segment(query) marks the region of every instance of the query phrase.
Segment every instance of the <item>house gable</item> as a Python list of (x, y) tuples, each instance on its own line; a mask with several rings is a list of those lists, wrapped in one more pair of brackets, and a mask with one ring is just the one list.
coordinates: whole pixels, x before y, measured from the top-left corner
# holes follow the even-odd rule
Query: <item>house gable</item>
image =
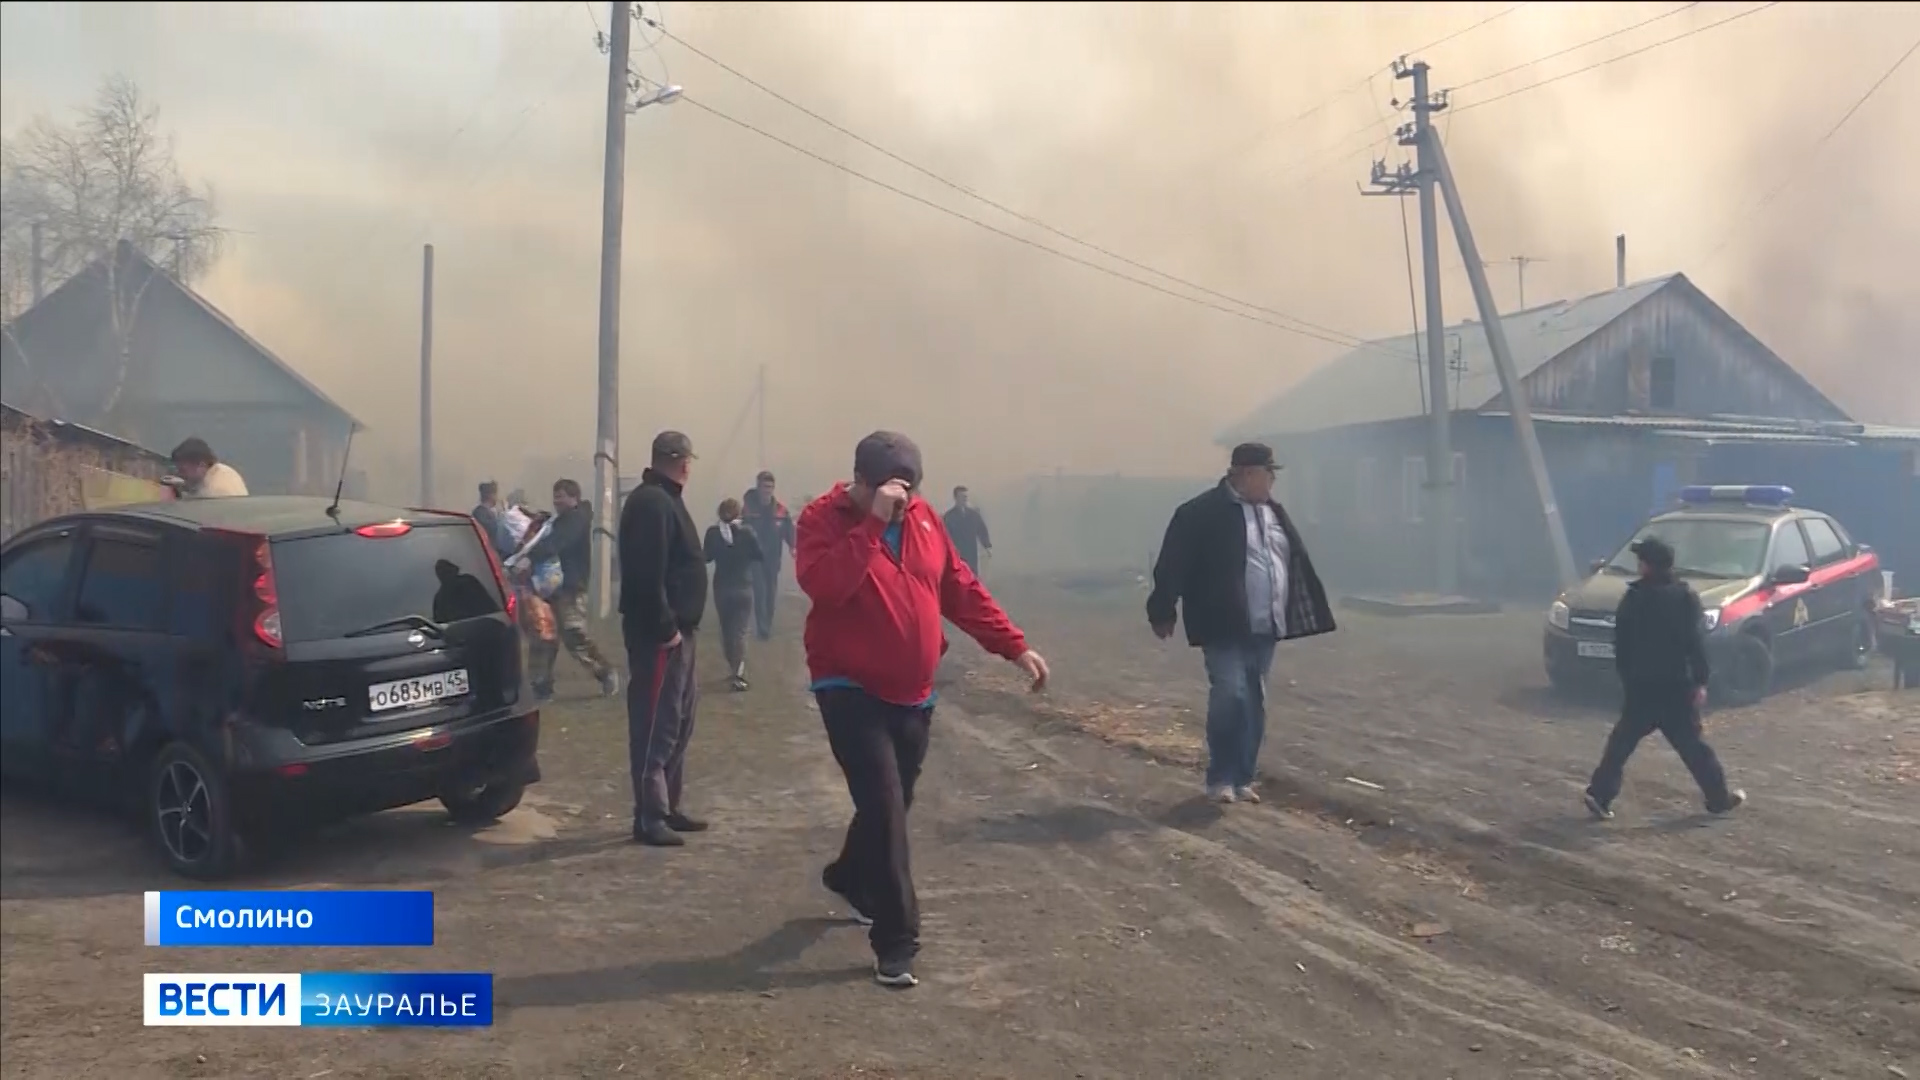
[(354, 423), (351, 417), (197, 295), (137, 254), (129, 259), (120, 284), (133, 327), (130, 350), (123, 356), (120, 336), (114, 329), (106, 274), (98, 264), (69, 280), (8, 327), (0, 370), (12, 397), (49, 414), (109, 427), (129, 410), (150, 415), (183, 407), (287, 409), (336, 417), (342, 425)]
[[(1534, 410), (1577, 415), (1659, 415), (1700, 417), (1731, 416), (1847, 421), (1844, 411), (1680, 274), (1664, 287), (1643, 299), (1521, 380)], [(1481, 411), (1506, 411), (1505, 394), (1498, 394)]]

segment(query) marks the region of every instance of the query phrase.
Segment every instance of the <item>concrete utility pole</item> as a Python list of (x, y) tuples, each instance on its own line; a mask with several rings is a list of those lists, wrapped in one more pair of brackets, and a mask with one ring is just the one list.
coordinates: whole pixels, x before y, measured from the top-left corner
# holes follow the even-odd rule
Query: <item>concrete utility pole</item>
[[(1450, 428), (1450, 401), (1439, 258), (1438, 218), (1435, 202), (1436, 173), (1431, 160), (1432, 115), (1446, 108), (1445, 96), (1429, 92), (1429, 66), (1420, 60), (1410, 65), (1401, 60), (1394, 63), (1396, 78), (1412, 79), (1413, 91), (1409, 104), (1414, 116), (1413, 125), (1400, 128), (1399, 143), (1416, 149), (1416, 169), (1410, 174), (1400, 172), (1400, 185), (1411, 182), (1418, 197), (1424, 289), (1427, 383), (1428, 389), (1427, 510), (1435, 561), (1434, 591), (1449, 596), (1458, 590), (1458, 525)], [(1376, 168), (1376, 182), (1380, 181), (1383, 168)]]
[(624, 209), (625, 130), (630, 82), (631, 5), (623, 0), (611, 3), (610, 25), (605, 43), (609, 61), (606, 102), (598, 352), (598, 393), (594, 472), (595, 527), (592, 538), (591, 610), (603, 619), (611, 614), (613, 545), (612, 536), (618, 519), (619, 405), (619, 343), (621, 256)]
[(758, 427), (757, 458), (760, 470), (772, 468), (767, 457), (766, 432), (766, 368), (763, 363), (759, 368), (756, 392), (756, 402), (758, 414)]
[(420, 491), (421, 507), (432, 507), (434, 503), (433, 483), (434, 475), (432, 425), (432, 361), (434, 280), (434, 247), (429, 243), (423, 247), (420, 374)]
[(1458, 243), (1510, 414), (1533, 480), (1562, 586), (1570, 586), (1579, 580), (1544, 459), (1532, 421), (1530, 404), (1517, 376), (1506, 336), (1444, 148), (1436, 134), (1429, 129), (1425, 134), (1423, 159), (1431, 163), (1443, 193), (1454, 234)]

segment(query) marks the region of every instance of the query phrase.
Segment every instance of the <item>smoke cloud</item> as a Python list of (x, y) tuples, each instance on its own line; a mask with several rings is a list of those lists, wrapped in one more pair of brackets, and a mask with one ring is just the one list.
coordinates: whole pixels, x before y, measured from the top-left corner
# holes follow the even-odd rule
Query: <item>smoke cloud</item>
[[(1462, 86), (1443, 126), (1484, 257), (1525, 256), (1529, 304), (1611, 286), (1614, 234), (1628, 234), (1630, 278), (1683, 271), (1819, 386), (1862, 419), (1920, 424), (1919, 210), (1902, 188), (1920, 165), (1920, 62), (1897, 73), (1830, 142), (1819, 138), (1920, 32), (1920, 8), (1896, 4), (1781, 5), (1597, 70), (1489, 100), (1752, 7), (1711, 3), (1494, 80), (1490, 75), (1643, 21), (1661, 9), (1643, 4), (1528, 4), (1454, 37), (1509, 4), (646, 4), (672, 33), (885, 147), (1001, 204), (1150, 266), (1341, 333), (1367, 337), (1404, 333), (1410, 319), (1400, 205), (1356, 195), (1372, 156), (1401, 157), (1387, 138), (1408, 88), (1383, 70), (1391, 57), (1426, 44), (1436, 87)], [(72, 108), (110, 72), (126, 73), (162, 108), (188, 177), (213, 183), (235, 242), (203, 291), (371, 426), (356, 452), (374, 473), (410, 477), (416, 433), (420, 244), (435, 244), (437, 454), (464, 476), (518, 477), (527, 457), (587, 456), (593, 427), (605, 62), (593, 42), (604, 4), (7, 4), (4, 15), (1, 126)], [(937, 486), (1048, 471), (1189, 474), (1215, 467), (1214, 433), (1341, 347), (1167, 296), (994, 234), (837, 170), (714, 115), (712, 109), (940, 206), (1175, 292), (1193, 293), (971, 200), (789, 109), (646, 27), (636, 27), (635, 67), (647, 78), (684, 85), (689, 101), (639, 111), (628, 122), (621, 401), (627, 474), (656, 428), (689, 431), (718, 490), (744, 486), (763, 463), (809, 491), (844, 474), (857, 436), (879, 426), (915, 433)], [(1473, 311), (1451, 236), (1442, 239), (1449, 317)], [(762, 364), (769, 384), (765, 463), (747, 404)], [(1514, 265), (1489, 270), (1503, 308), (1517, 305)]]

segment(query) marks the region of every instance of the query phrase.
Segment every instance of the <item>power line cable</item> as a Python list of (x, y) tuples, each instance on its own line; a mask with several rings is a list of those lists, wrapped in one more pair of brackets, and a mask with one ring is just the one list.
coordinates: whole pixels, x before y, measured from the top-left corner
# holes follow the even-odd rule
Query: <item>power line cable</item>
[[(1303, 111), (1268, 125), (1235, 150), (1220, 156), (1238, 158), (1246, 155), (1278, 131), (1316, 115), (1359, 90), (1371, 88), (1374, 79), (1387, 68), (1381, 67), (1368, 72), (1364, 77), (1345, 86)], [(1503, 18), (1528, 5), (1532, 0), (1523, 0), (1460, 29), (1456, 30), (1403, 55), (1410, 55), (1431, 50), (1451, 42)]]
[(1804, 172), (1806, 166), (1850, 121), (1920, 49), (1920, 39), (1916, 39), (1846, 110), (1809, 148), (1795, 158), (1786, 175), (1754, 205), (1734, 219), (1721, 239), (1701, 262), (1707, 263), (1718, 257), (1739, 233), (1739, 226), (1747, 219), (1763, 210), (1790, 187)]
[[(687, 50), (763, 93), (850, 139), (944, 186), (995, 210), (1105, 257), (1200, 293), (1315, 331), (1312, 335), (1325, 340), (1342, 339), (1342, 343), (1353, 345), (1364, 344), (1364, 339), (1219, 291), (1157, 268), (1080, 237), (999, 202), (966, 185), (947, 178), (850, 129), (781, 93), (664, 29), (657, 27), (668, 38)], [(838, 168), (846, 168), (823, 157)]]
[(1771, 1), (1635, 49), (1619, 55), (1500, 94), (1461, 105), (1451, 106), (1454, 112), (1465, 112), (1522, 94), (1626, 60), (1724, 26), (1778, 6), (1780, 0)]
[(1600, 36), (1491, 74), (1475, 78), (1451, 87), (1449, 92), (1454, 92), (1500, 78), (1587, 48), (1675, 16), (1699, 6), (1699, 2), (1691, 2)]
[[(1281, 315), (1287, 322), (1231, 307), (1165, 287), (1147, 279), (1133, 276), (1098, 262), (1047, 245), (1033, 239), (999, 227), (885, 181), (877, 179), (840, 162), (721, 111), (691, 96), (683, 94), (680, 100), (712, 116), (876, 187), (1019, 244), (1173, 298), (1300, 336), (1312, 338), (1347, 348), (1371, 344), (1359, 339)], [(1246, 304), (1256, 312), (1268, 310)]]

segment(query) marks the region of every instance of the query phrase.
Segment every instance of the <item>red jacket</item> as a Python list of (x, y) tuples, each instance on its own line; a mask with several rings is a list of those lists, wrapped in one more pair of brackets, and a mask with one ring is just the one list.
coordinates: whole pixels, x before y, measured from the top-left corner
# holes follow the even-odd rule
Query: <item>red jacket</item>
[(842, 483), (804, 508), (797, 526), (796, 577), (812, 604), (806, 618), (804, 644), (812, 681), (846, 679), (889, 704), (915, 705), (932, 698), (934, 673), (947, 645), (941, 622), (944, 616), (994, 654), (1013, 661), (1027, 651), (1026, 638), (957, 555), (938, 512), (917, 496), (909, 501), (902, 522), (900, 555), (896, 558), (883, 541), (886, 525), (853, 504)]

